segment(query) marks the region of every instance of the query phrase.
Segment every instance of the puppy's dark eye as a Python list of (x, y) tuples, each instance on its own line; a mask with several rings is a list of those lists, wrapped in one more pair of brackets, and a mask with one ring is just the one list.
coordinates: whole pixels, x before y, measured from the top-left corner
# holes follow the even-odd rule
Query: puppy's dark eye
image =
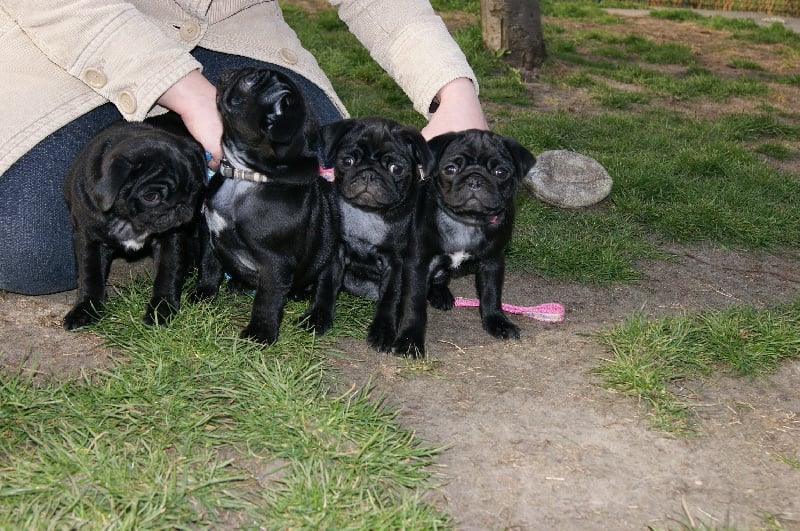
[(341, 166), (347, 168), (351, 167), (355, 165), (355, 161), (354, 157), (350, 156), (344, 156), (340, 161)]
[(447, 176), (452, 176), (456, 175), (459, 171), (459, 168), (457, 164), (453, 163), (447, 163), (442, 169), (442, 173)]
[(161, 195), (156, 192), (148, 192), (141, 197), (143, 201), (148, 204), (155, 204), (161, 201)]
[(398, 176), (402, 175), (404, 171), (404, 167), (396, 163), (392, 162), (390, 162), (387, 166), (388, 171), (394, 176)]
[(493, 175), (496, 177), (500, 178), (504, 178), (508, 176), (509, 175), (509, 171), (507, 168), (503, 167), (497, 167), (492, 170)]

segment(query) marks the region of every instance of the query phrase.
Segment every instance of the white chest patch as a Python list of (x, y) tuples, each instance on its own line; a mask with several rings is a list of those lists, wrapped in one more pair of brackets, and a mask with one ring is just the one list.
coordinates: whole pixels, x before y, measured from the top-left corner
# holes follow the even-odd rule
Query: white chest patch
[(150, 234), (147, 232), (140, 232), (135, 229), (129, 221), (113, 217), (109, 221), (107, 228), (110, 237), (127, 251), (135, 252), (143, 248)]
[(455, 269), (459, 267), (464, 261), (468, 260), (472, 257), (468, 252), (464, 251), (459, 251), (451, 254), (449, 256), (451, 260), (451, 268)]
[(140, 250), (144, 246), (147, 235), (136, 238), (123, 241), (121, 243), (125, 250), (134, 252)]

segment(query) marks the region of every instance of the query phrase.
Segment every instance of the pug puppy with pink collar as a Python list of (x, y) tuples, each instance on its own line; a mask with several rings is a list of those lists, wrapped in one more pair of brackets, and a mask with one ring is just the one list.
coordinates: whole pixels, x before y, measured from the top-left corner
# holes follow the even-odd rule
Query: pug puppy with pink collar
[(346, 292), (376, 301), (375, 313), (367, 331), (367, 344), (380, 351), (388, 349), (394, 339), (399, 319), (403, 266), (409, 242), (409, 232), (421, 180), (431, 170), (432, 157), (425, 139), (417, 129), (383, 118), (344, 119), (322, 127), (321, 138), (327, 163), (333, 170), (341, 217), (340, 251), (344, 267), (341, 288)]

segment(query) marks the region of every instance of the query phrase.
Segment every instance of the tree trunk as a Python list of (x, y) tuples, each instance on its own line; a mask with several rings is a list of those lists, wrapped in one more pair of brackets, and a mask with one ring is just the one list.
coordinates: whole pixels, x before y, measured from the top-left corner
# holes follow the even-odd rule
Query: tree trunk
[(539, 0), (481, 0), (481, 15), (482, 37), (485, 46), (494, 51), (504, 53), (506, 59), (510, 65), (519, 69), (524, 73), (529, 73), (541, 66), (545, 57), (545, 44), (543, 38)]

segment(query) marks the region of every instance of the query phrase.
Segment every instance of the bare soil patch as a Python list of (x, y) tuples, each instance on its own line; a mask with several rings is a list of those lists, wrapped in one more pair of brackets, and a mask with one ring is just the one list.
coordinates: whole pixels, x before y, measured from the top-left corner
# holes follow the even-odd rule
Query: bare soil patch
[[(775, 515), (786, 529), (800, 528), (800, 502), (795, 494), (800, 472), (778, 458), (798, 455), (800, 393), (796, 392), (800, 364), (790, 364), (767, 380), (741, 380), (721, 376), (683, 391), (702, 404), (698, 411), (703, 433), (686, 441), (651, 429), (645, 411), (633, 401), (602, 389), (591, 371), (606, 354), (593, 334), (636, 313), (656, 316), (743, 304), (765, 305), (800, 293), (800, 262), (795, 258), (696, 248), (674, 248), (675, 260), (643, 263), (644, 278), (639, 284), (592, 287), (516, 274), (508, 277), (505, 299), (518, 305), (557, 300), (566, 306), (566, 322), (548, 325), (513, 315), (523, 332), (520, 341), (499, 342), (484, 334), (475, 309), (456, 309), (447, 313), (432, 311), (428, 337), (431, 365), (429, 373), (390, 356), (376, 354), (355, 341), (342, 344), (342, 356), (334, 360), (343, 384), (370, 385), (400, 412), (400, 421), (426, 440), (450, 445), (438, 460), (447, 483), (437, 494), (438, 500), (456, 518), (460, 529), (615, 529), (676, 528), (689, 522), (684, 505), (696, 522), (742, 529), (765, 527), (765, 517)], [(471, 278), (462, 278), (453, 287), (458, 296), (474, 296)]]
[[(766, 305), (800, 296), (800, 255), (796, 250), (773, 254), (675, 246), (673, 260), (641, 262), (642, 280), (634, 285), (592, 286), (516, 273), (507, 275), (505, 301), (520, 304), (560, 301), (568, 311), (565, 322), (551, 325), (512, 315), (523, 332), (520, 341), (497, 342), (482, 331), (476, 309), (459, 308), (448, 312), (431, 311), (427, 364), (415, 364), (370, 350), (362, 341), (341, 340), (332, 361), (340, 388), (371, 385), (388, 406), (399, 410), (398, 420), (430, 443), (448, 446), (436, 459), (444, 485), (430, 496), (454, 517), (459, 529), (614, 529), (679, 528), (692, 522), (714, 527), (800, 529), (800, 469), (780, 457), (800, 460), (800, 362), (787, 365), (765, 380), (732, 379), (722, 375), (683, 390), (699, 401), (698, 415), (703, 434), (684, 440), (651, 429), (645, 410), (630, 399), (602, 389), (592, 370), (606, 354), (594, 334), (636, 313), (653, 317), (739, 304)], [(0, 292), (0, 364), (7, 369), (26, 367), (45, 377), (68, 377), (106, 365), (108, 354), (94, 335), (64, 332), (59, 321), (72, 303), (74, 292), (41, 297), (27, 297)], [(690, 42), (702, 52), (703, 66), (718, 71), (728, 70), (730, 41), (718, 49), (716, 42), (727, 38), (697, 25), (635, 18), (624, 29), (648, 36)], [(595, 112), (594, 103), (579, 91), (532, 84), (535, 106), (543, 111)], [(749, 44), (737, 53), (770, 68), (796, 69), (800, 66), (784, 64)], [(737, 101), (712, 106), (681, 103), (691, 113), (728, 112), (734, 105), (753, 109), (759, 102)], [(452, 291), (459, 296), (474, 297), (471, 277), (455, 280)], [(123, 282), (132, 266), (115, 262), (115, 282)], [(786, 105), (799, 101), (796, 94), (786, 93)], [(770, 98), (770, 105), (781, 105), (781, 98)]]

